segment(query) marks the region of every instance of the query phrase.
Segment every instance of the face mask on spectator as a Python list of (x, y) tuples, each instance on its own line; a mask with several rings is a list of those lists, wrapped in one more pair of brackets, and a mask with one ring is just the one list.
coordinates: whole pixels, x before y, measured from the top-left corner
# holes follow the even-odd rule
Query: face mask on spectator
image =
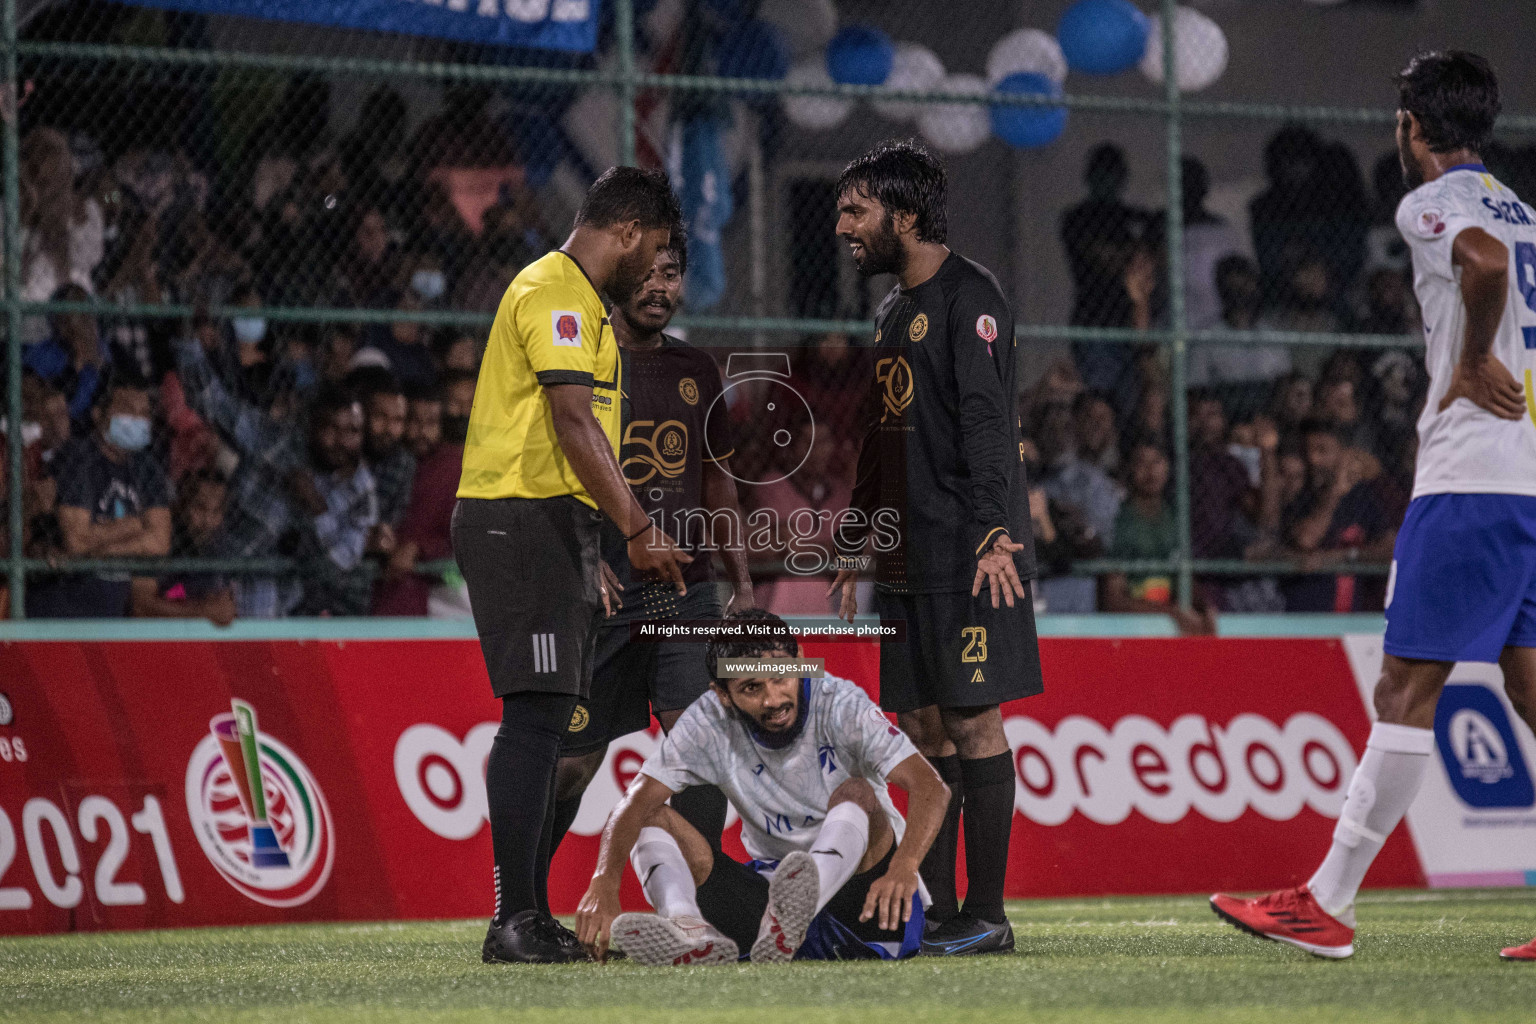
[(412, 288), (424, 301), (434, 301), (442, 297), (446, 290), (446, 279), (444, 273), (439, 270), (417, 270), (412, 274), (411, 281)]
[(466, 416), (445, 416), (443, 420), (443, 438), (450, 443), (461, 444), (465, 442), (470, 418)]
[(40, 422), (32, 421), (23, 421), (21, 427), (21, 434), (23, 446), (28, 446), (42, 439), (43, 427)]
[(240, 343), (253, 344), (261, 342), (265, 335), (267, 324), (264, 317), (238, 317), (232, 319), (231, 323), (236, 338)]
[(138, 451), (147, 447), (151, 439), (151, 424), (148, 418), (132, 415), (118, 414), (112, 416), (107, 433), (107, 440), (117, 447), (125, 451)]

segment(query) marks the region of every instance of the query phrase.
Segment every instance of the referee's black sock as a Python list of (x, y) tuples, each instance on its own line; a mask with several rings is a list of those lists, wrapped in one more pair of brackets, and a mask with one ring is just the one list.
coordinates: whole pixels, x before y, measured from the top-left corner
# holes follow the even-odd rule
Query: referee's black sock
[(956, 754), (928, 759), (952, 793), (939, 831), (920, 868), (920, 874), (929, 890), (933, 902), (928, 911), (929, 919), (941, 923), (955, 916), (959, 910), (955, 879), (964, 792), (961, 758)]
[(1006, 752), (993, 756), (959, 761), (965, 793), (964, 826), (968, 885), (964, 910), (973, 917), (995, 923), (1004, 920), (1003, 894), (1014, 809), (1015, 775), (1012, 755)]
[(496, 904), (493, 920), (498, 923), (519, 912), (548, 905), (539, 880), (548, 876), (540, 860), (540, 849), (545, 846), (554, 775), (562, 741), (577, 700), (574, 695), (528, 692), (503, 697), (503, 716), (486, 765), (486, 790), (495, 864)]
[(727, 800), (723, 792), (715, 786), (694, 786), (673, 795), (670, 799), (671, 806), (706, 839), (712, 850), (719, 851), (721, 847), (721, 839), (727, 814)]

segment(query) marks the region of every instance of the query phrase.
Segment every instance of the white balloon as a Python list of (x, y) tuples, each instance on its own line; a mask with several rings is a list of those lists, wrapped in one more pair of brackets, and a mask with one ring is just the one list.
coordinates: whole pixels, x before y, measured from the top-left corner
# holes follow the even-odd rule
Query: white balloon
[[(918, 121), (919, 128), (924, 137), (940, 150), (947, 153), (962, 154), (975, 150), (990, 136), (991, 128), (988, 106), (980, 103), (942, 103), (927, 105)], [(985, 95), (988, 90), (987, 83), (979, 76), (971, 74), (948, 75), (937, 91), (953, 94), (972, 94)]]
[[(799, 127), (811, 130), (826, 130), (836, 127), (848, 117), (854, 105), (853, 100), (829, 96), (813, 96), (785, 94), (782, 98), (785, 112), (790, 121)], [(832, 81), (826, 70), (824, 58), (819, 54), (791, 69), (785, 79), (788, 84), (806, 86), (833, 85)]]
[(1010, 74), (1018, 72), (1040, 73), (1060, 85), (1065, 79), (1069, 70), (1066, 59), (1055, 37), (1039, 29), (1025, 28), (1008, 33), (995, 43), (988, 56), (986, 64), (986, 76), (989, 84), (994, 85)]
[[(946, 74), (943, 64), (933, 51), (919, 44), (911, 43), (899, 43), (896, 50), (891, 71), (884, 84), (888, 88), (916, 91), (930, 91), (939, 88)], [(873, 103), (874, 108), (881, 116), (898, 121), (916, 120), (922, 113), (927, 105), (906, 101), (886, 101)]]
[(838, 26), (837, 14), (832, 0), (764, 0), (757, 13), (758, 18), (780, 29), (790, 46), (793, 58), (797, 61), (823, 49), (836, 33)]
[[(1209, 17), (1191, 8), (1181, 6), (1176, 8), (1174, 39), (1178, 86), (1181, 91), (1190, 92), (1201, 90), (1219, 79), (1227, 67), (1229, 55), (1228, 42), (1221, 28)], [(1152, 15), (1147, 48), (1140, 66), (1142, 73), (1155, 84), (1164, 82), (1163, 46), (1160, 16)]]

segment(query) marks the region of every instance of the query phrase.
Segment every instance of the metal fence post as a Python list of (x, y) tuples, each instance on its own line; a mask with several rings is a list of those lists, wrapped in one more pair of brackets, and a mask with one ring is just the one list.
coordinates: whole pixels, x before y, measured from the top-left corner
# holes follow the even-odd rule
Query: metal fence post
[(1182, 205), (1182, 129), (1175, 40), (1176, 0), (1162, 0), (1160, 17), (1165, 99), (1167, 106), (1167, 204), (1166, 237), (1169, 286), (1169, 324), (1172, 336), (1169, 344), (1173, 458), (1178, 545), (1177, 554), (1177, 599), (1182, 608), (1191, 608), (1193, 594), (1191, 528), (1191, 502), (1187, 386), (1188, 329), (1185, 298), (1184, 220)]
[(636, 161), (636, 136), (635, 113), (636, 78), (634, 45), (635, 30), (633, 0), (615, 0), (615, 27), (619, 77), (618, 92), (619, 114), (619, 165), (634, 166)]
[(19, 95), (17, 49), (17, 0), (3, 0), (0, 29), (3, 33), (4, 82), (0, 84), (1, 109), (4, 188), (4, 249), (3, 270), (6, 325), (8, 381), (6, 413), (9, 485), (9, 534), (8, 569), (11, 615), (19, 619), (25, 616), (25, 597), (23, 489), (22, 388), (20, 289), (21, 265), (19, 219)]

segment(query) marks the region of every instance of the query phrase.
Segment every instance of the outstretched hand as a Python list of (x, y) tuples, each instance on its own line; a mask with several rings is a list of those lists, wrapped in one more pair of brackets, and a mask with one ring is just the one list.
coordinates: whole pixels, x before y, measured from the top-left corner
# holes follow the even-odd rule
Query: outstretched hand
[(973, 597), (980, 595), (984, 580), (990, 587), (992, 608), (999, 608), (1000, 596), (1009, 608), (1015, 607), (1015, 598), (1022, 600), (1026, 598), (1026, 593), (1013, 560), (1013, 554), (1024, 549), (1023, 545), (1012, 541), (1006, 533), (998, 536), (994, 543), (979, 559), (971, 593)]

